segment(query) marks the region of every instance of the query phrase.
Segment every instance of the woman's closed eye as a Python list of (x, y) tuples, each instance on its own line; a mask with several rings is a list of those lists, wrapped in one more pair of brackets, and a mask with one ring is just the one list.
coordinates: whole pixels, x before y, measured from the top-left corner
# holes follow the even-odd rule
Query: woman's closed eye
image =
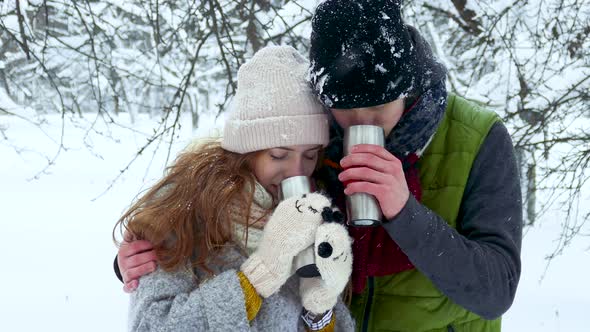
[(276, 160), (283, 160), (287, 157), (287, 153), (283, 154), (275, 154), (271, 153), (270, 155), (271, 159)]
[(315, 160), (317, 158), (318, 154), (317, 152), (312, 152), (314, 153), (308, 153), (304, 154), (304, 158), (306, 158), (308, 160)]

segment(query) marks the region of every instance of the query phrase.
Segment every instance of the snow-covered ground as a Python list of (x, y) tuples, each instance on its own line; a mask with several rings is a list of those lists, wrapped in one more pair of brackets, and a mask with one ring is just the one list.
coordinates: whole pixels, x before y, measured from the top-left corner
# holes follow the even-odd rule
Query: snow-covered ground
[[(63, 142), (68, 150), (61, 151), (56, 163), (37, 179), (33, 178), (56, 153), (61, 129), (60, 117), (49, 117), (49, 123), (43, 126), (46, 134), (28, 123), (14, 117), (0, 116), (0, 127), (10, 139), (0, 142), (0, 255), (2, 263), (0, 278), (0, 331), (125, 331), (128, 296), (113, 273), (112, 264), (116, 249), (111, 239), (113, 225), (138, 192), (148, 186), (161, 175), (166, 154), (164, 145), (154, 154), (152, 149), (142, 155), (107, 192), (103, 193), (144, 142), (153, 125), (147, 118), (132, 125), (136, 132), (112, 126), (108, 137), (91, 132), (84, 143), (89, 120), (77, 120), (77, 127), (67, 120)], [(572, 243), (564, 255), (555, 259), (541, 280), (546, 264), (544, 257), (553, 251), (559, 232), (560, 215), (548, 214), (541, 222), (541, 226), (528, 229), (523, 244), (523, 274), (515, 303), (504, 319), (504, 331), (589, 331), (590, 283), (590, 241), (582, 237)], [(172, 156), (194, 136), (187, 118), (177, 141), (173, 147)], [(204, 117), (202, 128), (196, 135), (208, 134), (214, 119)], [(110, 131), (104, 126), (97, 124), (96, 129), (104, 133)]]

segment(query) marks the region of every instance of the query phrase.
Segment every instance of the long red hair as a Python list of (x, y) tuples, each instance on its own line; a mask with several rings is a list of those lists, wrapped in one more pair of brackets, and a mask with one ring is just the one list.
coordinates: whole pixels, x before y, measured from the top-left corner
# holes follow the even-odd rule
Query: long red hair
[(117, 228), (121, 232), (125, 229), (133, 235), (134, 239), (144, 239), (150, 241), (154, 246), (159, 266), (168, 271), (182, 267), (189, 259), (193, 266), (202, 268), (208, 272), (207, 262), (214, 252), (232, 240), (232, 221), (235, 217), (230, 216), (229, 204), (237, 204), (241, 211), (240, 216), (244, 216), (244, 224), (248, 226), (248, 218), (253, 198), (253, 190), (245, 190), (254, 187), (256, 179), (250, 166), (257, 152), (242, 154), (235, 153), (222, 149), (219, 142), (209, 142), (180, 154), (162, 179), (135, 202), (116, 223), (113, 233), (114, 239)]

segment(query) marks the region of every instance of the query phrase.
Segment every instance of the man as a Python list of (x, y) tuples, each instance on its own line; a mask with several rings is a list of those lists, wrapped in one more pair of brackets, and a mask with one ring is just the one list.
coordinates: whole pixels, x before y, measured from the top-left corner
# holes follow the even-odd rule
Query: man
[[(402, 21), (399, 0), (327, 0), (318, 7), (312, 22), (310, 81), (318, 96), (332, 115), (331, 141), (326, 151), (326, 160), (317, 177), (333, 197), (343, 201), (343, 196), (359, 192), (371, 194), (377, 199), (385, 218), (381, 227), (350, 229), (354, 242), (353, 296), (351, 309), (361, 331), (500, 331), (500, 317), (512, 304), (520, 276), (520, 252), (522, 233), (522, 205), (517, 166), (510, 136), (497, 115), (480, 109), (474, 104), (447, 92), (445, 86), (446, 68), (433, 57), (430, 47), (417, 31)], [(342, 150), (343, 128), (361, 124), (383, 126), (386, 137), (385, 148), (362, 144), (343, 159)]]

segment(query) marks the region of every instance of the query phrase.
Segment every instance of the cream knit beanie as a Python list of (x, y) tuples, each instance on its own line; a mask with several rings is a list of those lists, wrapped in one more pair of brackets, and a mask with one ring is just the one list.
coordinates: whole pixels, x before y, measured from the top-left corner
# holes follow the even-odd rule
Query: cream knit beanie
[(260, 50), (248, 61), (240, 67), (237, 78), (238, 86), (232, 105), (232, 111), (226, 121), (222, 141), (222, 148), (237, 153), (245, 153), (277, 147), (307, 144), (319, 144), (326, 146), (329, 139), (328, 118), (323, 108), (312, 91), (307, 80), (308, 61), (291, 46), (270, 46)]

